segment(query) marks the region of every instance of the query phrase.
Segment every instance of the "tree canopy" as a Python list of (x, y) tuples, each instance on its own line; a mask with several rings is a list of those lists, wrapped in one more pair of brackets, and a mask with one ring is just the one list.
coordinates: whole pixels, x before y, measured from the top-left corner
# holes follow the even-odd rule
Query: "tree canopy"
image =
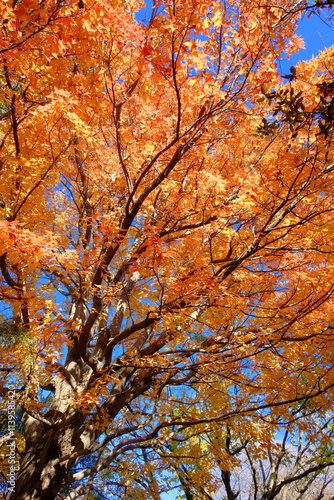
[[(281, 75), (276, 66), (282, 52), (293, 55), (303, 44), (295, 29), (301, 15), (332, 7), (332, 1), (258, 0), (154, 0), (151, 6), (140, 0), (10, 0), (0, 3), (2, 37), (0, 41), (0, 227), (2, 382), (1, 389), (3, 426), (1, 452), (15, 436), (15, 486), (10, 482), (5, 458), (1, 458), (3, 485), (11, 500), (38, 500), (86, 498), (160, 499), (178, 476), (181, 486), (198, 484), (196, 498), (208, 500), (215, 489), (203, 490), (203, 477), (219, 465), (228, 496), (229, 473), (237, 463), (235, 450), (249, 453), (250, 463), (276, 447), (275, 432), (303, 432), (303, 442), (316, 442), (313, 466), (323, 471), (334, 462), (330, 444), (332, 437), (334, 293), (334, 153), (333, 149), (334, 83), (334, 47), (326, 49), (315, 58), (292, 67), (289, 75)], [(8, 401), (15, 402), (15, 434), (9, 432)], [(236, 448), (230, 448), (230, 435), (236, 439)]]

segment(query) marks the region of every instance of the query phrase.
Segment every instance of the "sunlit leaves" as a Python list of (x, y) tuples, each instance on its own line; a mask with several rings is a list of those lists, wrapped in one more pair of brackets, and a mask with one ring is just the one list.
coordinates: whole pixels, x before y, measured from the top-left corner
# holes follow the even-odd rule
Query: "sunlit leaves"
[[(210, 476), (209, 494), (218, 486), (212, 471), (218, 460), (227, 473), (238, 466), (238, 457), (228, 448), (229, 432), (238, 443), (249, 441), (249, 450), (257, 460), (270, 448), (276, 454), (273, 436), (280, 422), (289, 422), (307, 402), (317, 410), (327, 405), (332, 395), (333, 367), (329, 349), (333, 341), (333, 179), (331, 133), (318, 134), (316, 112), (322, 114), (327, 126), (331, 121), (330, 51), (309, 62), (299, 63), (284, 83), (275, 66), (278, 55), (294, 37), (298, 15), (290, 1), (281, 0), (277, 6), (249, 1), (157, 2), (143, 21), (138, 14), (142, 1), (29, 2), (1, 5), (4, 20), (0, 76), (1, 181), (1, 296), (6, 306), (2, 326), (15, 324), (29, 341), (11, 340), (5, 345), (6, 380), (18, 381), (29, 457), (36, 471), (21, 470), (17, 488), (39, 483), (40, 476), (58, 492), (93, 475), (114, 495), (141, 498), (146, 490), (156, 500), (169, 482), (162, 468), (176, 466), (173, 481), (190, 479), (199, 486)], [(45, 449), (53, 449), (61, 471), (58, 477)], [(189, 462), (179, 468), (183, 455)]]

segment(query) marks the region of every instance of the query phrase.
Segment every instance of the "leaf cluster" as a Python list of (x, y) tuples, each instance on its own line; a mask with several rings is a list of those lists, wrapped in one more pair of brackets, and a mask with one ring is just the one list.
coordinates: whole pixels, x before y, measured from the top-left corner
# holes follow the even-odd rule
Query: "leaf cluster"
[[(287, 123), (292, 134), (292, 138), (296, 137), (299, 131), (307, 126), (312, 126), (316, 125), (318, 128), (317, 135), (321, 135), (327, 140), (333, 131), (334, 123), (334, 83), (326, 81), (316, 84), (320, 101), (312, 110), (307, 109), (305, 103), (305, 96), (302, 90), (296, 92), (293, 86), (268, 92), (263, 85), (261, 89), (270, 106), (274, 105), (272, 112), (272, 117), (279, 117), (269, 121), (263, 117), (263, 124), (258, 127), (258, 132), (264, 135), (272, 135), (278, 128), (281, 123)], [(283, 76), (291, 81), (296, 80), (296, 71), (294, 67), (290, 67), (291, 74)]]
[(18, 318), (11, 318), (13, 319), (4, 320), (0, 322), (0, 338), (5, 342), (12, 344), (21, 343), (27, 339), (28, 330), (27, 329)]

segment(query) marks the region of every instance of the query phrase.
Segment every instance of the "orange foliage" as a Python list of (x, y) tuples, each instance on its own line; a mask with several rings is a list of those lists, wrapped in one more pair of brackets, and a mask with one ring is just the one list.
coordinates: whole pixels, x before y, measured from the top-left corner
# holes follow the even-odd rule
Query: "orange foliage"
[[(0, 80), (1, 270), (0, 293), (4, 303), (1, 331), (19, 323), (21, 337), (4, 337), (3, 363), (7, 368), (2, 394), (10, 382), (17, 386), (27, 450), (19, 455), (21, 467), (12, 499), (54, 498), (63, 488), (113, 466), (128, 451), (165, 442), (186, 426), (198, 426), (198, 432), (210, 431), (210, 426), (270, 410), (273, 424), (296, 415), (296, 408), (311, 397), (317, 411), (330, 405), (334, 385), (332, 356), (334, 315), (333, 148), (330, 135), (320, 134), (316, 118), (301, 123), (295, 135), (281, 118), (269, 132), (260, 120), (272, 120), (273, 108), (263, 94), (292, 88), (304, 95), (304, 111), (312, 113), (319, 103), (319, 84), (333, 79), (333, 49), (297, 66), (295, 79), (285, 85), (275, 65), (285, 47), (299, 49), (301, 42), (294, 32), (300, 13), (293, 0), (278, 0), (274, 5), (268, 0), (176, 0), (156, 1), (144, 21), (141, 0), (13, 0), (0, 4), (2, 24)], [(82, 455), (89, 455), (98, 462), (70, 475)], [(119, 484), (131, 484), (131, 472)]]

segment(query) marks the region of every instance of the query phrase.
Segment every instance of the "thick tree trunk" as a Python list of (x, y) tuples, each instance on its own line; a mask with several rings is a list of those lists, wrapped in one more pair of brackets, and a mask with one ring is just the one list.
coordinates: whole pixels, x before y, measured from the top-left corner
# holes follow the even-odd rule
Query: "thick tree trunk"
[(50, 500), (54, 499), (65, 484), (65, 481), (69, 474), (71, 469), (75, 464), (75, 459), (71, 459), (58, 463), (54, 463), (58, 459), (70, 454), (75, 450), (71, 443), (76, 429), (74, 425), (61, 429), (51, 428), (45, 423), (37, 420), (26, 413), (23, 416), (23, 425), (25, 429), (26, 443), (26, 449), (20, 459), (20, 469), (17, 473), (15, 488), (11, 493), (10, 500)]
[(48, 446), (47, 440), (41, 438), (35, 448), (28, 449), (22, 460), (20, 469), (17, 476), (15, 488), (10, 497), (10, 500), (51, 500), (55, 498), (62, 487), (69, 472), (69, 464), (61, 464), (53, 465), (52, 463), (58, 454), (58, 443), (51, 443), (46, 457), (44, 452), (45, 446)]
[(54, 500), (61, 488), (63, 481), (66, 476), (66, 471), (64, 471), (64, 467), (60, 465), (53, 467), (47, 463), (44, 467), (40, 467), (38, 455), (32, 453), (26, 456), (30, 461), (29, 467), (22, 472), (24, 473), (19, 473), (16, 481), (15, 489), (10, 496), (10, 500)]

